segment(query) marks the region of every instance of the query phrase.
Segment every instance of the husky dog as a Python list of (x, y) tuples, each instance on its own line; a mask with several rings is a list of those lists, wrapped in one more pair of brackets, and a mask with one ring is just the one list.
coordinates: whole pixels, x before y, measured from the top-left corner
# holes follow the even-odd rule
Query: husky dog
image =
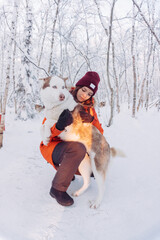
[(41, 128), (41, 133), (44, 146), (45, 145), (47, 145), (49, 141), (51, 134), (50, 128), (56, 123), (60, 115), (63, 111), (65, 109), (69, 109), (69, 111), (73, 111), (77, 104), (74, 100), (72, 96), (69, 92), (65, 87), (64, 82), (61, 78), (60, 78), (56, 76), (52, 77), (49, 77), (40, 79), (42, 82), (42, 86), (40, 92), (41, 98), (45, 107), (45, 114), (46, 120), (44, 124), (43, 124)]
[(65, 128), (65, 129), (59, 136), (62, 140), (67, 141), (78, 141), (84, 144), (87, 150), (87, 154), (80, 164), (78, 169), (83, 178), (84, 183), (82, 187), (73, 194), (73, 196), (79, 196), (89, 187), (90, 183), (90, 177), (93, 172), (95, 178), (98, 186), (98, 195), (95, 201), (91, 204), (90, 208), (98, 208), (102, 200), (104, 194), (106, 173), (108, 164), (110, 159), (110, 155), (117, 155), (116, 149), (110, 147), (105, 138), (99, 131), (99, 130), (90, 123), (82, 123), (80, 115), (79, 110), (83, 107), (74, 101), (73, 97), (65, 87), (64, 82), (62, 79), (56, 76), (41, 79), (42, 83), (40, 94), (45, 107), (45, 115), (46, 119), (47, 119), (43, 125), (41, 130), (43, 143), (46, 145), (51, 134), (50, 129), (57, 121), (60, 115), (65, 109), (69, 109), (72, 113), (73, 119), (73, 123)]

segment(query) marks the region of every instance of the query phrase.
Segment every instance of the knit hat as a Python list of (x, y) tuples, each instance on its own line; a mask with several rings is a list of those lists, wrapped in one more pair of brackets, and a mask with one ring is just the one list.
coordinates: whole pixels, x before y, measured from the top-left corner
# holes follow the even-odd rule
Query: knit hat
[(92, 90), (93, 91), (93, 95), (97, 92), (98, 88), (98, 85), (100, 81), (100, 77), (99, 77), (98, 73), (90, 71), (86, 73), (76, 84), (76, 86), (83, 86), (81, 87), (85, 86)]

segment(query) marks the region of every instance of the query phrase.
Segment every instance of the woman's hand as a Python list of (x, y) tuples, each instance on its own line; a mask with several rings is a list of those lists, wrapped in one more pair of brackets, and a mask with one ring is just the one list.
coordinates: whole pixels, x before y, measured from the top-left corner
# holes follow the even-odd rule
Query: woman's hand
[(83, 123), (90, 123), (94, 120), (94, 116), (93, 116), (85, 111), (86, 110), (82, 110), (78, 113), (80, 113), (80, 117), (81, 117)]
[(67, 109), (65, 109), (60, 115), (58, 120), (56, 124), (56, 128), (61, 131), (65, 129), (65, 127), (66, 127), (73, 123), (73, 118), (71, 112)]

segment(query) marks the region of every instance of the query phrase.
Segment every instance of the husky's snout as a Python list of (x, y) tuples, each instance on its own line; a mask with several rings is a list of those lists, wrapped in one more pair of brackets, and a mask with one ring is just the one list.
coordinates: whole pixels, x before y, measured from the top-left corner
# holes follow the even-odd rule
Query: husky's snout
[(59, 96), (59, 100), (62, 101), (65, 99), (65, 95), (64, 94), (60, 94)]

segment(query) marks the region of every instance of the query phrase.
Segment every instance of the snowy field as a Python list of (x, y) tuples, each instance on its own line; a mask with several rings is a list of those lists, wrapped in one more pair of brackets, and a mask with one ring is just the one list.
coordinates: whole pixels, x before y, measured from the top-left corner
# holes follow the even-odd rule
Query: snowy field
[[(126, 158), (115, 158), (111, 160), (108, 170), (105, 195), (102, 204), (97, 210), (89, 208), (89, 201), (95, 198), (97, 191), (95, 181), (93, 178), (90, 187), (81, 197), (74, 198), (75, 204), (70, 207), (65, 207), (58, 205), (56, 201), (50, 197), (49, 192), (51, 184), (55, 171), (52, 166), (46, 163), (39, 151), (40, 136), (39, 132), (42, 116), (37, 117), (35, 120), (24, 122), (14, 121), (12, 115), (7, 118), (5, 135), (4, 136), (4, 146), (0, 151), (0, 240), (98, 240), (160, 240), (160, 114), (156, 110), (152, 110), (148, 113), (139, 113), (136, 119), (131, 118), (128, 113), (123, 112), (114, 118), (114, 124), (109, 128), (105, 127), (105, 135), (110, 145), (121, 149), (126, 153)], [(68, 190), (69, 195), (82, 185), (82, 178), (76, 175), (76, 180), (72, 182)]]

